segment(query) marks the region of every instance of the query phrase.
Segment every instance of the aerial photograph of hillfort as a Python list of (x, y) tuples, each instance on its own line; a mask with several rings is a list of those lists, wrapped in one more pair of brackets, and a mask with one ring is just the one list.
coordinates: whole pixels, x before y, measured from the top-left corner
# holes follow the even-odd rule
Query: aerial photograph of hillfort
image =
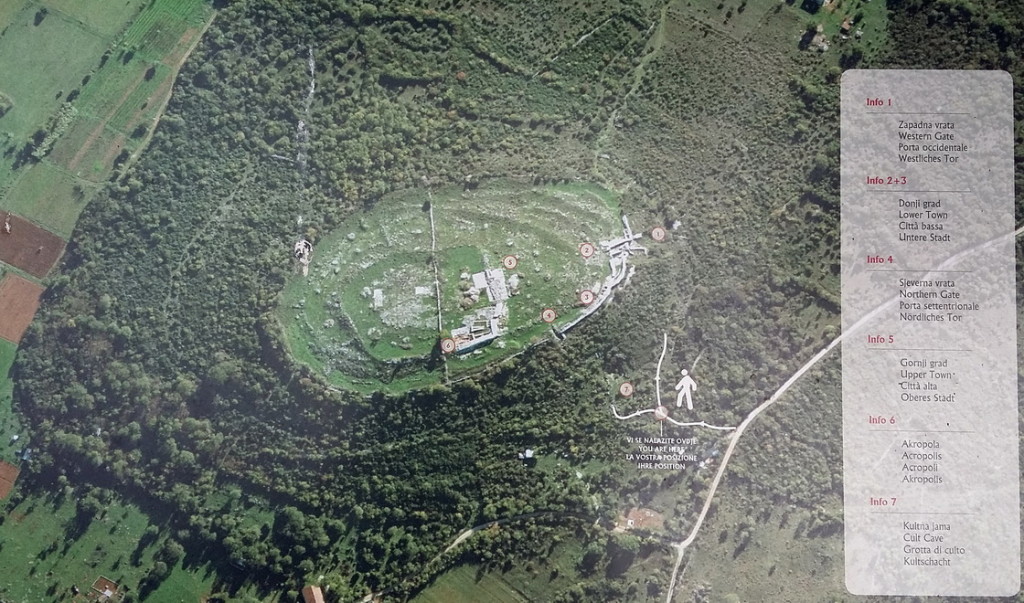
[(1024, 12), (1014, 0), (1, 0), (0, 13), (0, 602), (441, 603), (593, 602), (692, 603), (875, 601), (849, 592), (844, 574), (844, 491), (840, 215), (840, 92), (847, 71), (898, 69), (1005, 71), (1013, 78), (1015, 225), (1024, 222)]

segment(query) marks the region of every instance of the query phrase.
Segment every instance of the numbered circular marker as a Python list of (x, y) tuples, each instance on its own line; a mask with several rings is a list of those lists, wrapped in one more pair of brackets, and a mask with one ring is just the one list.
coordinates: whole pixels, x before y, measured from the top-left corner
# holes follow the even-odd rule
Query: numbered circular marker
[(502, 260), (502, 264), (505, 269), (510, 270), (514, 270), (518, 265), (518, 258), (513, 255), (506, 255)]
[(666, 237), (666, 230), (662, 227), (654, 227), (651, 232), (651, 238), (655, 241), (659, 242), (663, 241)]
[(658, 406), (655, 410), (654, 415), (655, 419), (659, 421), (663, 421), (667, 418), (669, 413), (668, 409), (664, 406)]
[(443, 338), (440, 343), (440, 347), (442, 352), (447, 354), (455, 352), (457, 346), (455, 340), (451, 338)]
[(541, 319), (546, 323), (550, 323), (554, 322), (557, 317), (557, 314), (554, 309), (547, 308), (542, 311), (541, 315)]
[(579, 301), (584, 305), (590, 305), (595, 301), (596, 297), (594, 293), (589, 290), (585, 290), (580, 292), (579, 297)]
[(618, 391), (622, 397), (630, 397), (634, 392), (634, 385), (630, 382), (624, 382), (620, 384)]
[(580, 253), (584, 259), (588, 259), (594, 255), (596, 251), (596, 249), (592, 243), (586, 242), (588, 243), (582, 243), (579, 248)]

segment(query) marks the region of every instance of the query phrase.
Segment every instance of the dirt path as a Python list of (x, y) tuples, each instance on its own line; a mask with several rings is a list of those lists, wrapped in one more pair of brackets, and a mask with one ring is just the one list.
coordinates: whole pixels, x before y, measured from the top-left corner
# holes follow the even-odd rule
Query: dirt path
[(671, 602), (679, 569), (687, 547), (691, 545), (696, 538), (703, 523), (706, 518), (715, 494), (724, 474), (729, 461), (742, 435), (748, 426), (763, 412), (778, 401), (783, 394), (802, 376), (830, 352), (847, 336), (857, 330), (863, 324), (874, 317), (874, 311), (860, 320), (849, 330), (841, 334), (815, 355), (795, 373), (770, 397), (752, 411), (748, 415), (732, 435), (728, 447), (723, 455), (721, 463), (712, 483), (699, 516), (687, 538), (681, 542), (671, 545), (677, 549), (677, 557), (674, 565), (666, 602)]
[(445, 554), (456, 548), (479, 531), (514, 521), (538, 516), (546, 514), (554, 513), (554, 511), (539, 511), (486, 522), (466, 529), (462, 532), (439, 554), (430, 562), (432, 563)]
[[(181, 37), (171, 53), (160, 62), (170, 68), (172, 72), (166, 79), (147, 99), (147, 107), (154, 99), (161, 98), (159, 108), (147, 135), (131, 158), (133, 162), (147, 145), (169, 101), (174, 81), (184, 63), (191, 54), (213, 21), (214, 13), (200, 31), (190, 27)], [(106, 126), (132, 94), (145, 79), (145, 69), (136, 78), (90, 133), (67, 165), (68, 171), (75, 172), (83, 159), (101, 136)], [(115, 144), (103, 159), (104, 165), (109, 165), (109, 161), (121, 148)], [(178, 47), (191, 35), (196, 35), (184, 52), (177, 52)], [(144, 110), (139, 109), (127, 123), (132, 124)], [(118, 135), (118, 141), (122, 146), (126, 139), (123, 135)]]
[(173, 84), (180, 72), (181, 68), (191, 55), (214, 21), (216, 16), (215, 11), (203, 26), (188, 48), (173, 65), (167, 65), (173, 68), (168, 79), (172, 84), (168, 89), (166, 94), (161, 101), (160, 105), (146, 134), (136, 150), (129, 159), (128, 164), (133, 164), (147, 147), (160, 121), (173, 94)]
[(67, 164), (68, 171), (75, 172), (82, 160), (102, 134), (104, 129), (120, 108), (125, 103), (132, 93), (145, 78), (145, 70), (139, 74), (130, 87), (126, 88), (124, 92), (117, 102), (112, 105), (106, 115), (101, 119), (99, 124), (95, 127), (83, 143), (78, 151)]
[[(761, 404), (750, 412), (734, 433), (726, 450), (697, 520), (686, 539), (672, 545), (677, 551), (677, 557), (674, 565), (669, 587), (665, 601), (671, 603), (680, 567), (686, 550), (695, 540), (703, 523), (707, 516), (716, 491), (724, 475), (726, 468), (740, 438), (748, 426), (763, 412), (778, 401), (785, 392), (797, 382), (802, 376), (827, 355), (840, 343), (849, 336), (856, 333), (879, 314), (895, 303), (899, 299), (894, 296), (871, 311), (834, 339), (801, 367), (773, 394)], [(962, 257), (999, 242), (1007, 237), (1015, 238), (1024, 233), (1024, 226), (1020, 226), (1013, 232), (979, 244), (959, 252), (943, 261), (935, 270), (940, 270), (959, 261)]]
[[(427, 565), (430, 565), (436, 562), (445, 554), (456, 548), (479, 531), (514, 521), (547, 514), (556, 513), (555, 511), (540, 511), (529, 513), (486, 522), (464, 530), (440, 553), (433, 558)], [(362, 603), (372, 603), (375, 599), (388, 592), (388, 588), (377, 592), (368, 594), (359, 601)]]
[(629, 88), (616, 105), (610, 114), (594, 145), (593, 160), (593, 170), (599, 173), (597, 166), (602, 152), (603, 145), (610, 132), (614, 131), (620, 110), (624, 107), (630, 97), (634, 95), (640, 87), (646, 72), (646, 68), (651, 59), (659, 54), (665, 42), (665, 27), (668, 15), (668, 9), (674, 0), (670, 0), (661, 7), (658, 21), (649, 27), (650, 36), (649, 40), (642, 50), (643, 54), (639, 63), (633, 71), (633, 79)]

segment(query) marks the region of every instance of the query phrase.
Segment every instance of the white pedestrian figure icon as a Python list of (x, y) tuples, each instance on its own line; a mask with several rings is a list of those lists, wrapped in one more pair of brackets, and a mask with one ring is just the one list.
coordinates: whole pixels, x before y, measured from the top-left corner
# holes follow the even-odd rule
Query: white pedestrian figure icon
[(690, 377), (687, 370), (683, 369), (681, 372), (682, 377), (676, 385), (674, 389), (679, 392), (676, 399), (677, 407), (681, 407), (685, 396), (688, 411), (693, 409), (691, 394), (696, 391), (696, 384), (692, 377)]

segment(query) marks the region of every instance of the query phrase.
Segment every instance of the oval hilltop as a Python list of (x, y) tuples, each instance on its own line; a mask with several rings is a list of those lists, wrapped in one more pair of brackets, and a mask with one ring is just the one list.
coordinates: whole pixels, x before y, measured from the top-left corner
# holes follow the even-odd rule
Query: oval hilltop
[(386, 196), (369, 210), (354, 214), (314, 245), (306, 274), (300, 270), (287, 281), (277, 313), (291, 357), (314, 370), (334, 386), (366, 392), (377, 391), (399, 392), (457, 379), (552, 336), (559, 336), (598, 309), (630, 275), (629, 255), (642, 250), (611, 192), (595, 185), (580, 183), (538, 186), (501, 180), (475, 189), (405, 190)]

